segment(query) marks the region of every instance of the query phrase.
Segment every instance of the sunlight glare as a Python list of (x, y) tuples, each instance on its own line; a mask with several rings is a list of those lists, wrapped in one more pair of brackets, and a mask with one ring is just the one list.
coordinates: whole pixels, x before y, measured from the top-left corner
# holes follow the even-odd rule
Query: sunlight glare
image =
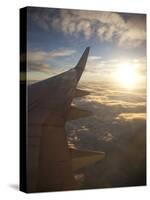
[(116, 75), (117, 80), (119, 83), (120, 84), (124, 87), (128, 89), (136, 88), (135, 87), (137, 83), (138, 79), (138, 77), (137, 68), (133, 65), (129, 63), (125, 63), (123, 64), (119, 64), (117, 68)]

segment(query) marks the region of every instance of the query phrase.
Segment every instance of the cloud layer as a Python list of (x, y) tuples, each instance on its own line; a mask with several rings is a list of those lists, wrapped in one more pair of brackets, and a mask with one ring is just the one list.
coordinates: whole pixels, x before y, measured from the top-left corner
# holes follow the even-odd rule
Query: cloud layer
[(93, 11), (71, 10), (64, 10), (66, 9), (59, 10), (55, 10), (55, 15), (52, 9), (38, 9), (31, 13), (33, 20), (43, 29), (48, 31), (52, 28), (62, 32), (67, 35), (73, 35), (77, 37), (80, 35), (84, 36), (86, 40), (88, 40), (93, 37), (97, 37), (101, 41), (110, 41), (108, 42), (115, 41), (118, 46), (129, 47), (135, 48), (143, 44), (146, 39), (146, 34), (145, 15), (137, 14), (125, 14), (111, 12)]
[[(70, 49), (62, 48), (60, 49), (59, 49), (47, 52), (45, 51), (28, 51), (27, 55), (27, 59), (28, 69), (30, 71), (47, 72), (51, 72), (49, 71), (52, 70), (52, 66), (50, 66), (48, 61), (51, 59), (51, 60), (56, 58), (69, 56), (75, 53), (77, 51)], [(58, 69), (57, 67), (56, 72)]]
[(146, 140), (146, 100), (145, 91), (139, 88), (135, 91), (125, 91), (114, 85), (112, 84), (100, 83), (81, 84), (81, 88), (90, 91), (89, 95), (79, 98), (74, 99), (74, 104), (81, 109), (92, 111), (92, 116), (66, 122), (66, 127), (69, 143), (75, 148), (94, 151), (105, 151), (105, 159), (97, 163), (82, 170), (84, 177), (83, 187), (94, 188), (115, 187), (137, 185), (145, 185), (146, 170), (145, 166), (146, 162), (145, 154)]
[(146, 101), (145, 90), (139, 88), (138, 90), (134, 91), (126, 91), (112, 84), (100, 83), (93, 83), (88, 84), (82, 84), (81, 87), (83, 89), (87, 89), (90, 93), (90, 94), (81, 98), (77, 98), (73, 100), (74, 105), (81, 109), (88, 110), (93, 114), (87, 117), (74, 120), (67, 122), (66, 129), (68, 132), (68, 136), (70, 143), (72, 143), (76, 146), (82, 148), (86, 148), (94, 150), (99, 150), (96, 148), (101, 148), (100, 142), (110, 142), (110, 141), (115, 143), (119, 140), (120, 144), (124, 146), (127, 138), (136, 133), (141, 127), (145, 126), (146, 114)]
[(137, 120), (145, 120), (146, 118), (146, 114), (144, 113), (123, 113), (119, 114), (116, 118), (118, 120), (124, 120), (128, 121)]

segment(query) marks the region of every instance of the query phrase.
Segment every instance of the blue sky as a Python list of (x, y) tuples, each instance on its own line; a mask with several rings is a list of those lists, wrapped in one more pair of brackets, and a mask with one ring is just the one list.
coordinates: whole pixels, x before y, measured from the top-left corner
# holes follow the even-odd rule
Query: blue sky
[(146, 16), (143, 14), (138, 14), (120, 13), (96, 11), (72, 10), (64, 9), (40, 8), (28, 8), (27, 36), (28, 58), (28, 77), (32, 80), (41, 80), (62, 72), (70, 68), (74, 67), (87, 45), (91, 47), (87, 67), (85, 72), (87, 80), (91, 78), (93, 73), (103, 73), (107, 74), (116, 69), (114, 66), (121, 62), (133, 62), (138, 64), (141, 68), (145, 69), (146, 65)]

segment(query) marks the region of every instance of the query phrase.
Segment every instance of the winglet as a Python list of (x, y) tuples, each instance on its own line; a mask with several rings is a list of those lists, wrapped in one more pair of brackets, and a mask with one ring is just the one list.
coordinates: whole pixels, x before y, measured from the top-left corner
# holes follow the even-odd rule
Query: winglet
[(80, 78), (85, 67), (87, 60), (90, 48), (91, 47), (87, 47), (84, 52), (77, 64), (75, 68), (75, 69), (77, 72), (77, 80), (79, 81)]

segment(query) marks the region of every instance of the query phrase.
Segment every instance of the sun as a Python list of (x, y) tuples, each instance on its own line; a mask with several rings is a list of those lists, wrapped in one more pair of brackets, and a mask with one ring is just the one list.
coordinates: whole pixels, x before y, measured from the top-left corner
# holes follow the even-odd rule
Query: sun
[(119, 64), (117, 67), (115, 75), (115, 78), (119, 84), (122, 84), (120, 85), (128, 89), (132, 89), (136, 87), (138, 80), (138, 72), (136, 66), (134, 64), (126, 63), (122, 63), (124, 64)]

